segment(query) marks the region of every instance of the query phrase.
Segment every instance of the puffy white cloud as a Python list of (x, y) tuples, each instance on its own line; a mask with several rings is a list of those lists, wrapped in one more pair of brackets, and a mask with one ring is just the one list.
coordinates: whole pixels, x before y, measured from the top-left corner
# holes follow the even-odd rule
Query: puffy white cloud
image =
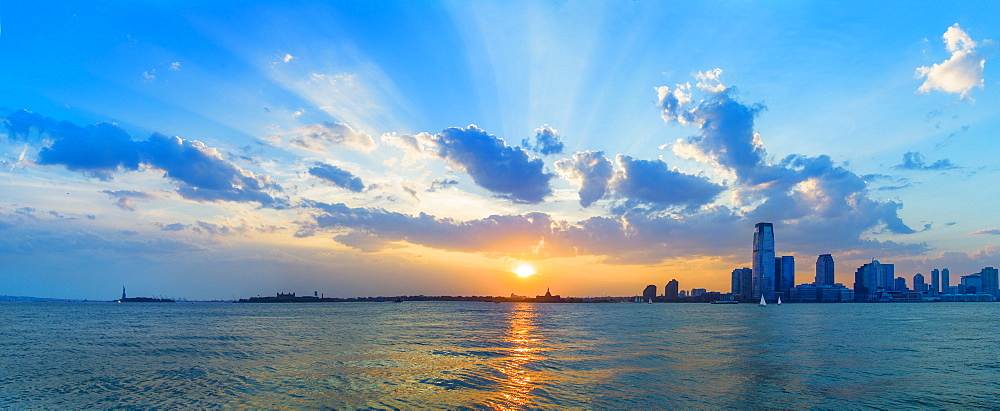
[(925, 78), (924, 82), (916, 91), (920, 93), (927, 93), (934, 89), (950, 93), (960, 94), (961, 98), (966, 98), (973, 87), (984, 87), (983, 73), (985, 65), (985, 60), (980, 52), (975, 50), (976, 44), (966, 32), (956, 23), (947, 30), (942, 37), (947, 49), (952, 54), (948, 60), (928, 66), (923, 66), (916, 69), (916, 78)]
[(586, 207), (605, 196), (610, 182), (614, 175), (614, 170), (611, 161), (605, 157), (601, 151), (585, 151), (575, 153), (572, 159), (561, 159), (555, 163), (557, 172), (564, 178), (580, 186), (579, 194), (581, 206)]

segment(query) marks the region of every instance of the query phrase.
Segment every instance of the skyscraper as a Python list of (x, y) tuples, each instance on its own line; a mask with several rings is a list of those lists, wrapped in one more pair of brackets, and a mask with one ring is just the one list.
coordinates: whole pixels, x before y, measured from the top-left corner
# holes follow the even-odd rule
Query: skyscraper
[(940, 271), (937, 269), (933, 269), (931, 272), (931, 295), (937, 295), (941, 293), (940, 278)]
[(925, 279), (922, 273), (916, 273), (913, 278), (913, 291), (922, 292), (927, 291), (927, 286), (925, 283)]
[(775, 300), (774, 243), (773, 223), (762, 223), (755, 224), (755, 229), (753, 245), (753, 259), (752, 263), (753, 277), (752, 299), (757, 300), (763, 295), (766, 300)]
[(748, 300), (752, 293), (752, 270), (745, 267), (732, 270), (732, 282), (731, 291), (734, 296), (734, 299), (741, 300)]
[(951, 286), (950, 281), (950, 272), (948, 268), (941, 269), (941, 286), (942, 294), (947, 293), (949, 287)]
[(646, 301), (652, 301), (656, 296), (656, 288), (658, 288), (654, 285), (647, 285), (643, 291), (643, 300)]
[(876, 301), (885, 296), (884, 294), (895, 289), (894, 264), (883, 264), (878, 261), (873, 259), (871, 263), (867, 263), (858, 268), (855, 274), (855, 299), (858, 301)]
[(794, 286), (794, 276), (795, 272), (794, 261), (794, 256), (783, 256), (779, 258), (775, 258), (775, 290), (776, 296), (783, 296), (787, 302), (790, 291)]
[(818, 285), (835, 285), (835, 268), (834, 261), (831, 254), (823, 254), (818, 256), (816, 263), (816, 276), (815, 283)]
[(998, 294), (998, 285), (998, 269), (991, 267), (986, 267), (979, 273), (982, 279), (982, 292), (985, 293), (990, 294), (996, 297)]
[(679, 285), (677, 279), (672, 279), (666, 284), (665, 289), (665, 293), (664, 295), (666, 299), (678, 299), (678, 293)]

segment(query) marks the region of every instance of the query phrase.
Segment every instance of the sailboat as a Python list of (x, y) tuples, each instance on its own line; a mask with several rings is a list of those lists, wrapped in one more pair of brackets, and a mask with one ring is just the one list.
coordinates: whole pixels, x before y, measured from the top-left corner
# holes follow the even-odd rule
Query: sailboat
[(763, 295), (762, 294), (759, 304), (759, 306), (763, 307), (767, 305)]
[(780, 297), (780, 295), (777, 300), (777, 305), (781, 305), (782, 303)]
[(653, 303), (651, 297), (648, 301), (649, 304), (652, 304)]

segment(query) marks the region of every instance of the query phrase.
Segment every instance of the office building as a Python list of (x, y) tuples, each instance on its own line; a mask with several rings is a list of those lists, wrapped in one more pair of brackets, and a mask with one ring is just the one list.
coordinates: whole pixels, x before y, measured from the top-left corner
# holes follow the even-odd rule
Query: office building
[(698, 297), (703, 295), (706, 294), (707, 290), (703, 288), (696, 288), (691, 290), (691, 297)]
[(816, 271), (815, 284), (820, 285), (835, 285), (835, 268), (834, 261), (831, 254), (822, 254), (818, 256), (816, 263)]
[(652, 301), (657, 296), (656, 291), (657, 287), (654, 285), (647, 285), (643, 291), (642, 295), (643, 301)]
[(746, 300), (750, 299), (752, 292), (752, 271), (750, 268), (745, 267), (732, 270), (732, 280), (731, 291), (735, 300)]
[(888, 298), (888, 292), (893, 291), (895, 287), (894, 272), (894, 264), (883, 264), (878, 261), (873, 259), (871, 263), (867, 263), (858, 268), (855, 274), (854, 292), (855, 300), (860, 301), (878, 301), (881, 299)]
[(941, 269), (941, 279), (942, 293), (948, 293), (945, 292), (946, 288), (950, 290), (951, 285), (950, 280), (950, 272), (948, 268)]
[(979, 274), (970, 274), (972, 275), (960, 276), (960, 283), (958, 287), (958, 294), (975, 294), (983, 292), (983, 277)]
[(763, 222), (755, 224), (755, 230), (753, 244), (753, 259), (752, 263), (753, 277), (752, 300), (758, 300), (762, 296), (768, 300), (775, 300), (775, 288), (774, 257), (775, 259), (773, 224)]
[(922, 293), (928, 291), (928, 287), (925, 281), (923, 274), (918, 273), (913, 276), (913, 291), (920, 292)]
[(667, 299), (675, 299), (679, 298), (679, 284), (676, 279), (672, 279), (666, 284), (665, 289), (664, 297)]
[(937, 269), (933, 269), (931, 272), (931, 287), (930, 294), (934, 296), (939, 295), (941, 291), (940, 276), (940, 271)]
[(795, 268), (793, 256), (783, 256), (779, 258), (775, 258), (775, 271), (776, 297), (784, 297), (787, 301), (790, 291), (794, 286)]
[(997, 297), (1000, 292), (998, 289), (998, 269), (991, 267), (984, 267), (979, 274), (982, 279), (982, 291), (980, 291)]
[(813, 283), (815, 284), (802, 284), (792, 288), (790, 292), (789, 301), (796, 302), (851, 302), (854, 298), (854, 291), (841, 284), (826, 285)]
[(902, 277), (896, 277), (893, 283), (894, 285), (890, 291), (905, 291), (907, 290), (906, 279)]

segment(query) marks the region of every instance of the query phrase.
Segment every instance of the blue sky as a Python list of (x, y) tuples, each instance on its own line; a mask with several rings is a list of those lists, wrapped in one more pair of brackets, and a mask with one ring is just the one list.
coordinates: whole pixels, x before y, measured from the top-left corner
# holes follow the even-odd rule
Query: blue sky
[[(797, 283), (813, 281), (816, 254), (833, 253), (839, 281), (851, 285), (855, 267), (872, 258), (894, 263), (903, 277), (947, 267), (962, 275), (1000, 264), (995, 209), (1000, 98), (995, 63), (1000, 15), (993, 2), (917, 3), (717, 2), (590, 2), (40, 2), (0, 3), (0, 225), (0, 294), (109, 299), (123, 283), (136, 293), (202, 299), (314, 290), (338, 296), (416, 294), (536, 294), (548, 286), (565, 295), (628, 295), (676, 277), (684, 288), (727, 289), (731, 269), (749, 265), (753, 223), (774, 222), (778, 254), (797, 256)], [(521, 264), (533, 264), (539, 274), (521, 279), (510, 272)]]

